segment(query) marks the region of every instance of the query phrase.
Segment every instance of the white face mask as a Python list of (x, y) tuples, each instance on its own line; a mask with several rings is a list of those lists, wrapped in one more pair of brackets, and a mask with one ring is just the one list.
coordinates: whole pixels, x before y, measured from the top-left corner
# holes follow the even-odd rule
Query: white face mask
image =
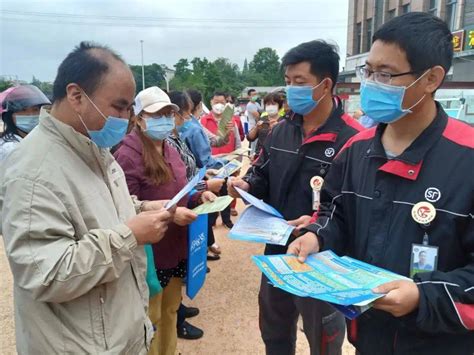
[(217, 104), (212, 105), (212, 109), (214, 113), (218, 115), (222, 114), (225, 108), (225, 105), (221, 103), (217, 103)]
[(278, 114), (278, 105), (267, 105), (265, 108), (266, 112), (271, 116)]

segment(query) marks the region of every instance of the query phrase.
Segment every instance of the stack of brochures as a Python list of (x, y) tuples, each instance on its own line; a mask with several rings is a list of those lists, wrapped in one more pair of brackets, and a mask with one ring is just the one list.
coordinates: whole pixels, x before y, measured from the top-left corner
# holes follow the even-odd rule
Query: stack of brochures
[(330, 303), (348, 318), (353, 319), (371, 307), (372, 302), (385, 295), (373, 293), (372, 289), (385, 283), (396, 280), (410, 280), (405, 277), (346, 256), (340, 257), (331, 251), (326, 251), (310, 255), (304, 263), (300, 263), (295, 255), (283, 255), (253, 256), (252, 259), (273, 285), (285, 291), (301, 297), (310, 297)]

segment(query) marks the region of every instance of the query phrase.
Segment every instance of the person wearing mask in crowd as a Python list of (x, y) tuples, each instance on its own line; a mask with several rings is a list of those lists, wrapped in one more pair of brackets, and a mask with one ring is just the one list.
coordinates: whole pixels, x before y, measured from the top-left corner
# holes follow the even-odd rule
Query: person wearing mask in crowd
[[(434, 98), (436, 90), (440, 88), (452, 64), (453, 57), (452, 34), (445, 22), (429, 13), (413, 12), (392, 19), (380, 27), (372, 38), (372, 45), (364, 66), (358, 69), (361, 80), (361, 98), (362, 110), (378, 123), (377, 127), (362, 132), (351, 139), (335, 159), (321, 191), (321, 204), (315, 223), (305, 228), (307, 232), (290, 245), (288, 252), (296, 254), (302, 262), (309, 253), (330, 249), (340, 255), (347, 255), (412, 279), (393, 281), (375, 288), (373, 292), (384, 295), (373, 303), (371, 308), (349, 323), (348, 337), (360, 354), (443, 354), (470, 355), (474, 353), (474, 292), (474, 179), (469, 175), (474, 169), (474, 128), (458, 120), (448, 117), (443, 108)], [(430, 251), (431, 259), (438, 261), (431, 271), (413, 269), (412, 260), (419, 249)]]
[(246, 137), (249, 142), (257, 141), (256, 151), (256, 155), (259, 154), (269, 133), (274, 126), (278, 123), (281, 117), (279, 113), (282, 107), (283, 103), (281, 96), (277, 93), (270, 93), (265, 96), (263, 101), (265, 110), (262, 114), (256, 126), (248, 133)]
[(198, 168), (206, 167), (213, 169), (217, 169), (225, 165), (226, 161), (212, 157), (212, 148), (226, 146), (229, 142), (229, 135), (234, 129), (234, 125), (230, 123), (227, 128), (227, 134), (225, 137), (212, 133), (201, 125), (200, 120), (202, 113), (202, 95), (197, 91), (192, 89), (187, 91), (187, 93), (191, 99), (193, 106), (191, 113), (191, 117), (192, 119), (180, 133), (181, 138), (183, 139), (190, 149), (195, 157)]
[[(136, 117), (136, 126), (129, 135), (125, 137), (122, 144), (115, 153), (115, 157), (124, 171), (130, 193), (137, 196), (141, 200), (164, 200), (173, 198), (184, 186), (187, 182), (186, 167), (177, 150), (166, 142), (166, 138), (171, 134), (175, 127), (175, 115), (179, 111), (179, 107), (171, 102), (167, 94), (157, 87), (153, 87), (141, 91), (135, 99), (134, 106)], [(149, 354), (174, 354), (177, 344), (177, 313), (181, 300), (181, 290), (183, 279), (186, 275), (187, 241), (187, 226), (196, 219), (197, 215), (187, 208), (188, 204), (207, 197), (203, 194), (195, 194), (193, 202), (186, 195), (178, 204), (174, 218), (167, 231), (164, 238), (158, 243), (152, 245), (156, 270), (163, 291), (150, 299), (150, 317), (156, 329)]]
[(14, 280), (16, 335), (18, 354), (93, 353), (118, 353), (145, 354), (153, 335), (153, 327), (148, 317), (148, 288), (146, 282), (146, 257), (143, 245), (157, 242), (162, 239), (173, 214), (163, 209), (163, 201), (140, 201), (130, 196), (122, 170), (108, 150), (123, 139), (128, 125), (129, 110), (133, 102), (135, 83), (132, 72), (120, 56), (106, 47), (83, 41), (62, 61), (53, 85), (53, 106), (41, 108), (39, 124), (6, 159), (6, 169), (0, 169), (0, 194), (1, 226), (7, 254)]
[[(249, 89), (247, 93), (249, 100), (246, 107), (246, 113), (248, 125), (248, 129), (249, 133), (255, 126), (260, 118), (260, 116), (262, 109), (258, 102), (259, 96), (255, 89)], [(254, 155), (256, 151), (256, 146), (257, 142), (255, 141), (250, 144), (251, 151), (251, 155)]]
[[(274, 126), (265, 142), (257, 160), (242, 179), (234, 178), (229, 181), (229, 190), (232, 196), (239, 196), (233, 187), (238, 187), (265, 201), (275, 208), (296, 227), (295, 234), (310, 223), (313, 212), (317, 211), (319, 203), (318, 194), (313, 190), (314, 180), (323, 180), (331, 168), (332, 160), (347, 141), (363, 128), (353, 119), (344, 113), (340, 99), (332, 95), (339, 73), (339, 58), (337, 47), (321, 40), (317, 40), (301, 44), (288, 51), (282, 59), (285, 76), (288, 103), (291, 110), (280, 123)], [(294, 354), (298, 314), (302, 315), (304, 331), (309, 343), (311, 355), (340, 354), (345, 332), (344, 317), (328, 304), (315, 299), (295, 296), (271, 285), (266, 277), (262, 274), (259, 298), (259, 321), (262, 338), (265, 344), (267, 354)], [(285, 254), (288, 247), (266, 244), (265, 254)], [(289, 244), (296, 237), (290, 237)]]
[(0, 163), (16, 148), (20, 141), (38, 125), (39, 121), (40, 106), (52, 104), (40, 89), (32, 85), (22, 85), (9, 88), (0, 93), (0, 111), (4, 126), (3, 131), (0, 135)]
[[(192, 101), (191, 120), (180, 132), (180, 136), (186, 143), (195, 157), (198, 168), (206, 167), (211, 168), (219, 168), (223, 166), (226, 161), (212, 157), (211, 152), (212, 147), (220, 147), (229, 143), (229, 133), (224, 137), (213, 134), (202, 126), (198, 119), (202, 114), (202, 96), (197, 90), (189, 89), (187, 93)], [(213, 230), (214, 218), (209, 218), (208, 237), (209, 260), (218, 260), (222, 251), (220, 247), (216, 242)], [(214, 178), (207, 180), (208, 189), (216, 193), (220, 192), (224, 184), (225, 179), (218, 179)], [(227, 126), (228, 133), (233, 131), (234, 126), (231, 121)]]
[[(212, 111), (207, 115), (203, 116), (201, 119), (201, 124), (213, 133), (217, 135), (218, 125), (224, 111), (226, 103), (226, 94), (222, 92), (216, 91), (211, 100)], [(219, 148), (215, 147), (212, 148), (212, 155), (223, 154), (229, 154), (241, 147), (241, 142), (237, 127), (233, 118), (232, 120), (233, 128), (233, 131), (229, 133), (229, 142), (225, 145)], [(223, 225), (229, 229), (233, 228), (233, 223), (231, 220), (231, 207), (230, 205), (220, 213), (222, 219)], [(227, 186), (223, 185), (219, 195), (227, 195)], [(209, 214), (209, 219), (215, 223), (218, 214)]]
[[(175, 123), (176, 129), (164, 140), (177, 150), (186, 166), (187, 176), (188, 181), (194, 177), (200, 171), (197, 167), (195, 157), (184, 142), (180, 138), (178, 132), (183, 132), (192, 121), (191, 114), (192, 102), (188, 95), (183, 92), (173, 91), (169, 93), (170, 102), (178, 106), (179, 110), (175, 115)], [(186, 318), (190, 318), (199, 315), (199, 309), (185, 306), (181, 303), (178, 310), (177, 327), (178, 337), (185, 339), (199, 339), (204, 335), (203, 331), (186, 321)], [(213, 193), (207, 190), (207, 182), (203, 181), (198, 183), (195, 189), (198, 191), (206, 194), (206, 200), (213, 201), (216, 197)], [(219, 260), (219, 255), (208, 255), (208, 260)]]

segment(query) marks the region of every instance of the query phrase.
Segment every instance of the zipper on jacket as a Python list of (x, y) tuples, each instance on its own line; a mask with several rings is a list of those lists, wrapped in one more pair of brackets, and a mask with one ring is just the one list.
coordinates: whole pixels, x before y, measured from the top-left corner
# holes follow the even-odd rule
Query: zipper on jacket
[(105, 349), (108, 350), (108, 345), (106, 335), (105, 323), (105, 319), (103, 311), (103, 306), (105, 302), (101, 294), (100, 297), (100, 311), (102, 327)]

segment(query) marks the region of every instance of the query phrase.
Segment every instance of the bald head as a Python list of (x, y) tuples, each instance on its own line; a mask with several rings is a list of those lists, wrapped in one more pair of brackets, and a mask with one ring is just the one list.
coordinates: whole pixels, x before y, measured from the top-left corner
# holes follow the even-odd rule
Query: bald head
[(113, 72), (128, 76), (133, 79), (132, 73), (127, 65), (120, 56), (108, 47), (88, 42), (81, 42), (63, 61), (59, 67), (53, 88), (53, 98), (55, 102), (63, 100), (67, 94), (67, 88), (69, 84), (74, 83), (81, 87), (88, 95), (93, 95), (99, 84), (105, 80), (107, 75)]

